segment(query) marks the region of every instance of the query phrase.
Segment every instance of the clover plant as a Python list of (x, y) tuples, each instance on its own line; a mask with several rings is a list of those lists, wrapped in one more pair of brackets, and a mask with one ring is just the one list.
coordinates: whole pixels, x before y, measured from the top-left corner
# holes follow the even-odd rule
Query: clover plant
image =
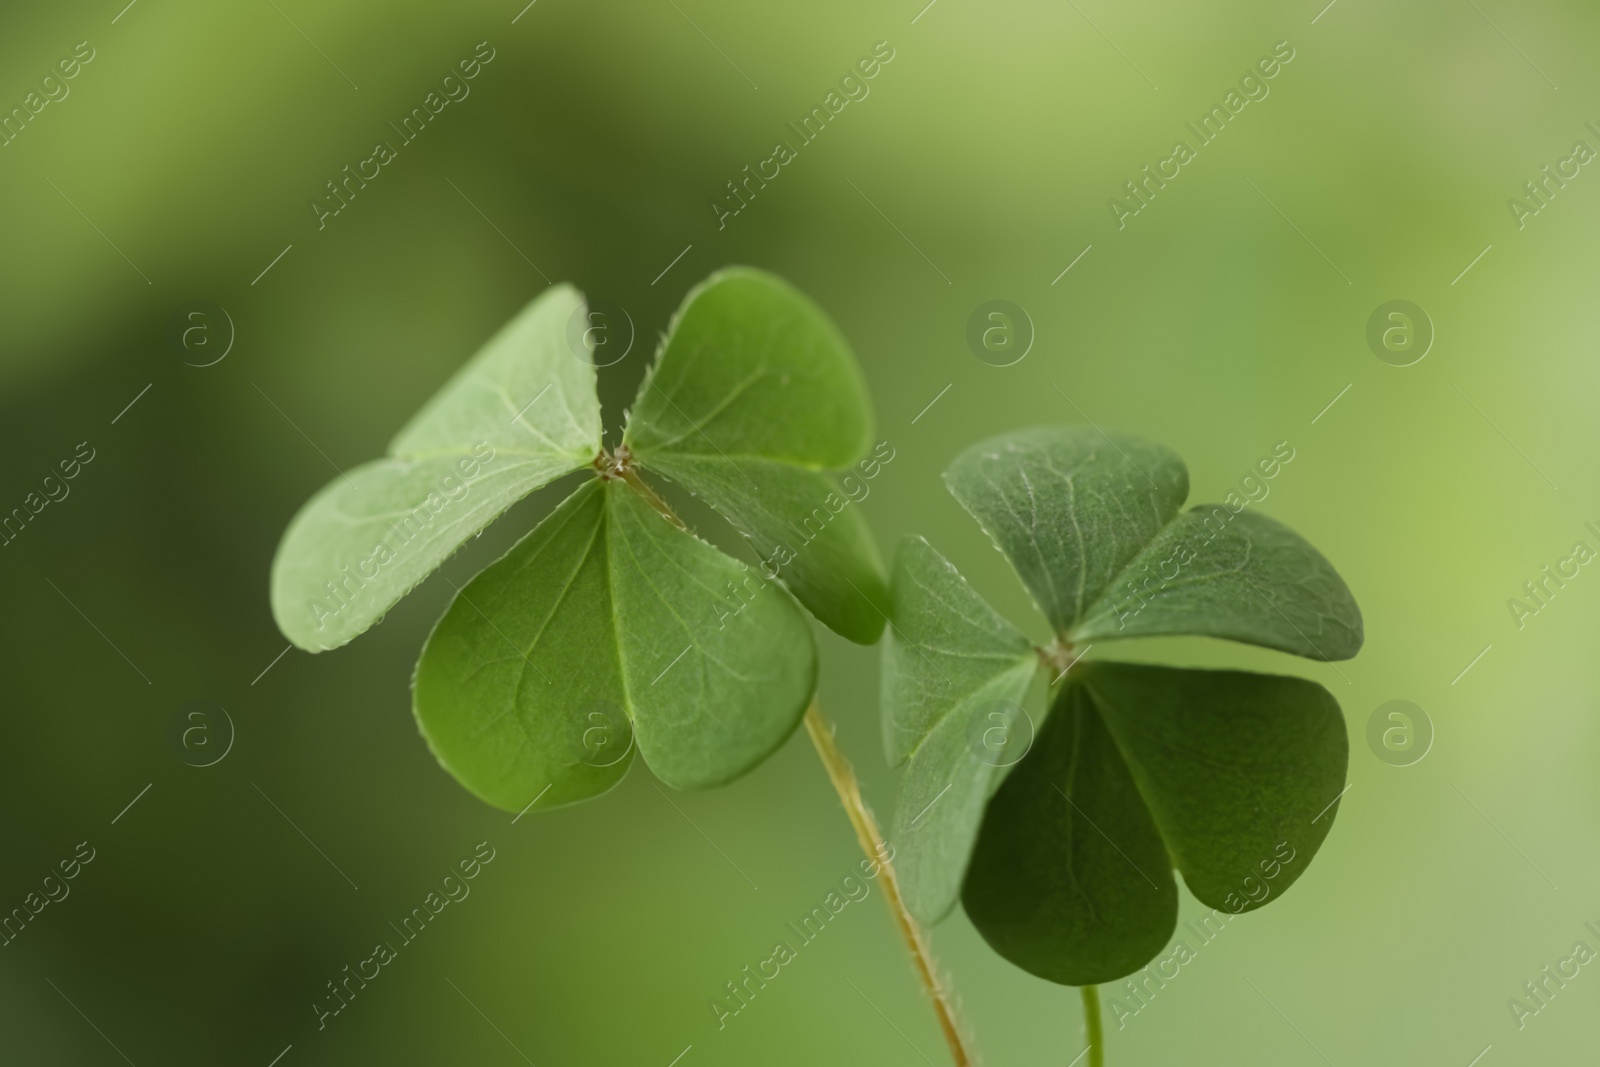
[[(581, 469), (590, 475), (508, 552), (461, 588), (428, 639), (415, 670), (412, 705), (420, 729), (440, 763), (476, 796), (507, 811), (543, 810), (599, 795), (619, 782), (637, 753), (660, 780), (677, 789), (719, 786), (750, 770), (786, 741), (803, 717), (869, 856), (881, 861), (883, 840), (813, 699), (818, 667), (815, 642), (800, 605), (845, 638), (870, 645), (883, 630), (888, 602), (881, 564), (860, 509), (848, 506), (833, 472), (871, 463), (872, 418), (864, 379), (844, 338), (816, 305), (772, 275), (739, 267), (718, 272), (689, 293), (672, 322), (613, 448), (607, 449), (596, 382), (595, 336), (583, 297), (567, 284), (543, 292), (485, 345), (391, 441), (387, 456), (339, 474), (304, 506), (284, 534), (272, 569), (271, 598), (277, 624), (295, 645), (313, 652), (339, 647), (378, 622), (387, 610), (518, 499)], [(686, 491), (710, 506), (747, 540), (758, 562), (752, 567), (695, 536), (662, 495)], [(968, 1062), (920, 933), (904, 913), (898, 915), (959, 1064)], [(885, 870), (886, 900), (899, 907), (891, 870)]]
[[(1125, 977), (1152, 961), (1174, 934), (1179, 910), (1174, 867), (1201, 904), (1239, 914), (1273, 900), (1302, 874), (1332, 825), (1345, 779), (1349, 744), (1341, 711), (1332, 694), (1309, 680), (1233, 670), (1202, 670), (1080, 659), (1091, 647), (1140, 636), (1196, 635), (1241, 641), (1317, 660), (1352, 658), (1363, 641), (1357, 603), (1330, 563), (1300, 536), (1230, 495), (1224, 503), (1180, 510), (1188, 495), (1188, 470), (1175, 452), (1137, 439), (1053, 425), (1007, 434), (966, 449), (945, 472), (946, 486), (1006, 556), (1056, 636), (1041, 648), (988, 605), (926, 539), (909, 536), (899, 548), (891, 583), (893, 625), (884, 650), (883, 730), (890, 761), (904, 766), (893, 829), (905, 901), (917, 919), (936, 923), (960, 900), (978, 931), (999, 954), (1035, 976), (1084, 989), (1092, 1064), (1102, 1057), (1096, 985)], [(1035, 733), (1019, 707), (1040, 674), (1049, 683), (1048, 709)]]

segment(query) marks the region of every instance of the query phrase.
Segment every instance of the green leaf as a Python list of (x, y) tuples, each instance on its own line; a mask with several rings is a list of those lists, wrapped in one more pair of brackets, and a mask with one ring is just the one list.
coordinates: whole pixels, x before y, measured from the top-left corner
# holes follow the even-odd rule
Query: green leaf
[(312, 652), (335, 648), (363, 632), (464, 543), (516, 501), (558, 477), (593, 461), (601, 442), (600, 412), (594, 389), (594, 370), (566, 348), (566, 322), (583, 307), (582, 296), (565, 284), (543, 292), (479, 351), (390, 444), (390, 458), (360, 465), (332, 480), (300, 510), (284, 535), (273, 563), (271, 590), (272, 610), (281, 630), (296, 645)]
[(661, 518), (638, 494), (614, 482), (609, 484), (610, 556), (613, 612), (640, 752), (657, 776), (677, 789), (719, 785), (743, 774), (776, 750), (797, 727), (816, 685), (816, 648), (805, 616), (780, 586), (765, 584), (738, 562)]
[(624, 443), (642, 458), (665, 453), (712, 456), (735, 460), (749, 455), (814, 469), (840, 469), (864, 455), (871, 441), (871, 411), (864, 380), (845, 339), (815, 304), (779, 278), (750, 268), (731, 268), (715, 273), (687, 296), (673, 322), (657, 363), (642, 384), (624, 435)]
[[(1333, 696), (1309, 681), (1244, 673), (1099, 663), (1073, 667), (1030, 751), (1011, 770), (989, 768), (971, 734), (997, 699), (1012, 700), (1026, 688), (1027, 641), (989, 608), (930, 547), (908, 541), (895, 565), (892, 638), (885, 644), (884, 739), (892, 763), (907, 759), (895, 819), (907, 900), (925, 921), (940, 917), (956, 880), (973, 923), (997, 951), (1033, 974), (1068, 984), (1098, 984), (1136, 971), (1164, 947), (1176, 921), (1175, 863), (1198, 900), (1236, 914), (1259, 906), (1298, 879), (1331, 827), (1348, 760), (1344, 721)], [(1184, 633), (1229, 638), (1323, 660), (1353, 656), (1361, 644), (1361, 618), (1353, 598), (1331, 565), (1296, 533), (1242, 506), (1204, 506), (1180, 515), (1188, 474), (1175, 454), (1135, 439), (1048, 426), (996, 438), (962, 452), (946, 473), (947, 486), (1007, 557), (1059, 635), (1049, 656), (1112, 637)]]
[(1044, 426), (995, 437), (963, 451), (944, 473), (947, 487), (1007, 557), (1057, 634), (1067, 632), (1123, 569), (1177, 513), (1188, 493), (1188, 474), (1182, 460), (1167, 448), (1130, 437), (1108, 437), (1089, 428)]
[(688, 788), (720, 784), (741, 775), (776, 749), (796, 727), (815, 685), (815, 650), (805, 618), (783, 590), (754, 580), (743, 566), (659, 516), (637, 491), (617, 480), (588, 482), (505, 556), (466, 586), (431, 635), (417, 668), (413, 701), (420, 726), (440, 761), (475, 794), (506, 810), (519, 810), (550, 788), (542, 806), (582, 799), (608, 789), (622, 774), (614, 731), (627, 731), (651, 770), (670, 786)]
[(892, 828), (897, 851), (896, 863), (906, 904), (920, 921), (930, 924), (941, 921), (956, 904), (988, 800), (1033, 740), (1033, 728), (1022, 703), (1038, 670), (1036, 662), (1022, 662), (973, 691), (936, 724), (912, 755), (900, 782)]
[(949, 561), (920, 536), (907, 536), (900, 542), (891, 589), (893, 629), (884, 646), (882, 684), (884, 743), (891, 765), (904, 764), (929, 733), (963, 701), (995, 679), (1037, 661), (1030, 641), (983, 600)]
[(1176, 886), (1162, 839), (1122, 758), (1085, 688), (1069, 680), (1060, 693), (1030, 753), (1011, 773), (989, 804), (961, 894), (965, 909), (982, 936), (1002, 956), (1036, 976), (1067, 985), (1093, 985), (1119, 978), (1143, 966), (1164, 947), (1177, 925)]
[(991, 439), (961, 453), (944, 474), (950, 491), (976, 519), (1010, 561), (1058, 634), (1078, 643), (1121, 637), (1185, 634), (1229, 638), (1326, 661), (1354, 657), (1364, 639), (1361, 616), (1352, 594), (1329, 562), (1299, 535), (1264, 515), (1223, 505), (1203, 505), (1179, 515), (1187, 490), (1187, 473), (1180, 459), (1166, 449), (1131, 438), (1066, 427), (1041, 427)]
[(599, 480), (585, 483), (504, 556), (462, 588), (429, 637), (417, 665), (413, 685), (414, 710), (422, 732), (440, 763), (480, 799), (515, 812), (543, 794), (544, 808), (601, 794), (621, 779), (633, 757), (631, 718), (626, 712), (627, 692), (610, 608), (605, 495)]
[(1332, 826), (1349, 756), (1343, 718), (1333, 697), (1316, 684), (1297, 678), (1099, 662), (1074, 669), (1033, 749), (996, 793), (984, 818), (962, 896), (974, 924), (997, 951), (1031, 973), (1069, 985), (1096, 984), (1120, 978), (1152, 960), (1171, 936), (1177, 911), (1171, 868), (1174, 863), (1199, 901), (1237, 915), (1275, 899), (1301, 875)]
[[(650, 467), (705, 500), (751, 543), (759, 557), (758, 572), (779, 578), (819, 620), (846, 638), (864, 645), (876, 641), (884, 627), (888, 602), (879, 554), (858, 503), (828, 474), (810, 471), (788, 464), (746, 457), (735, 465), (716, 457), (663, 454), (652, 458)], [(867, 484), (855, 477), (849, 484), (859, 487)]]
[(1029, 641), (978, 596), (949, 562), (920, 537), (906, 537), (900, 545), (891, 586), (893, 628), (885, 642), (882, 701), (885, 744), (892, 763), (909, 762), (900, 784), (892, 830), (904, 898), (915, 916), (928, 924), (940, 920), (955, 903), (987, 800), (1033, 739), (1021, 705), (1039, 665)]
[(1220, 505), (1201, 505), (1183, 514), (1157, 535), (1085, 614), (1071, 636), (1076, 640), (1179, 634), (1203, 635), (1242, 641), (1320, 660), (1348, 659), (1359, 651), (1363, 638), (1362, 618), (1353, 596), (1329, 561), (1299, 535), (1264, 515)]
[[(1203, 903), (1233, 912), (1254, 909), (1280, 894), (1302, 874), (1333, 824), (1349, 761), (1345, 722), (1336, 699), (1323, 687), (1304, 679), (1236, 671), (1199, 670), (1097, 662), (1083, 665), (1080, 681), (1090, 692), (1191, 892)], [(1284, 846), (1296, 859), (1284, 863)], [(1270, 891), (1257, 899), (1258, 885)]]
[(418, 457), (437, 452), (453, 452), (482, 439), (498, 449), (522, 455), (592, 460), (600, 444), (601, 420), (594, 365), (572, 353), (568, 336), (569, 321), (584, 314), (584, 296), (568, 284), (559, 284), (540, 294), (488, 341), (395, 436), (389, 450), (391, 455)]
[(720, 271), (690, 293), (674, 320), (658, 361), (641, 386), (623, 441), (646, 469), (660, 472), (704, 500), (753, 543), (762, 560), (823, 623), (854, 642), (872, 643), (882, 631), (886, 598), (881, 565), (870, 532), (851, 498), (863, 499), (881, 463), (867, 459), (846, 480), (847, 492), (821, 470), (845, 468), (863, 457), (871, 438), (871, 409), (859, 367), (839, 331), (813, 303), (780, 279), (746, 267)]

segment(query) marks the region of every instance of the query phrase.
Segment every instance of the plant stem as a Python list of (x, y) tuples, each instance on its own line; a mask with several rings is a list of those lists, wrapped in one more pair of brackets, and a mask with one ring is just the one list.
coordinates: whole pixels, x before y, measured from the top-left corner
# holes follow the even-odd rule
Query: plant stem
[(636, 470), (630, 466), (621, 468), (620, 478), (645, 498), (647, 502), (665, 518), (680, 529), (687, 531), (687, 526), (666, 502), (637, 474)]
[(905, 907), (893, 867), (880, 848), (884, 841), (874, 816), (863, 800), (853, 768), (836, 743), (832, 726), (814, 700), (804, 716), (807, 731), (854, 828), (861, 848), (868, 858), (880, 865), (879, 879), (888, 906), (912, 955), (916, 972), (932, 1002), (956, 1067), (970, 1067), (975, 1061), (966, 1046), (957, 1021), (954, 1008), (941, 985), (931, 950), (918, 923)]
[(1089, 1054), (1087, 1067), (1104, 1067), (1104, 1045), (1101, 1021), (1101, 1013), (1097, 987), (1093, 985), (1081, 986), (1081, 992), (1085, 1016)]

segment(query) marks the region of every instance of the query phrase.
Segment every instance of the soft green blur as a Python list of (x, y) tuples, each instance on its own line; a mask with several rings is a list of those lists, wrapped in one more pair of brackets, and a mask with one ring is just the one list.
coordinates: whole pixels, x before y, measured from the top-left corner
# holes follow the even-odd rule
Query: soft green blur
[[(857, 348), (895, 455), (864, 504), (887, 556), (904, 533), (927, 534), (1002, 611), (1038, 631), (1019, 584), (939, 484), (939, 471), (967, 443), (1022, 424), (1090, 421), (1170, 443), (1189, 461), (1196, 500), (1219, 498), (1282, 440), (1296, 450), (1259, 509), (1294, 526), (1334, 561), (1364, 607), (1367, 649), (1337, 666), (1195, 639), (1091, 652), (1299, 673), (1328, 685), (1347, 713), (1351, 782), (1326, 845), (1287, 899), (1233, 923), (1122, 1029), (1107, 1006), (1109, 1064), (1457, 1065), (1590, 1063), (1600, 976), (1585, 966), (1520, 1031), (1506, 1002), (1600, 927), (1599, 578), (1586, 567), (1519, 629), (1506, 604), (1600, 520), (1594, 279), (1600, 180), (1586, 165), (1520, 230), (1506, 200), (1600, 134), (1599, 12), (1576, 2), (1184, 4), (902, 2), (751, 5), (720, 1), (332, 4), (113, 1), (10, 7), (0, 19), (0, 109), (13, 107), (82, 39), (95, 56), (0, 154), (3, 328), (0, 511), (19, 506), (85, 440), (95, 457), (1, 553), (8, 741), (0, 758), (0, 912), (18, 906), (84, 840), (96, 856), (0, 955), (0, 1060), (9, 1063), (260, 1064), (430, 1064), (944, 1064), (948, 1058), (876, 888), (719, 1031), (707, 1004), (858, 863), (850, 829), (804, 736), (731, 788), (686, 796), (658, 791), (642, 764), (600, 801), (518, 821), (478, 803), (435, 764), (412, 723), (407, 685), (418, 648), (453, 591), (553, 506), (552, 490), (519, 505), (367, 634), (335, 653), (287, 653), (267, 611), (267, 568), (283, 526), (335, 469), (367, 460), (451, 371), (551, 279), (625, 306), (640, 336), (601, 387), (618, 420), (678, 299), (712, 268), (741, 261), (779, 272), (819, 300)], [(1084, 1046), (1078, 997), (1000, 961), (958, 913), (933, 937), (987, 1064), (1069, 1064)], [(895, 796), (876, 728), (877, 654), (821, 633), (824, 702), (885, 819)], [(1255, 64), (1286, 39), (1295, 58), (1120, 231), (1107, 205)], [(313, 1003), (483, 840), (497, 851), (471, 888), (319, 1032)], [(469, 87), (321, 230), (309, 204), (483, 42), (495, 51)], [(1403, 369), (1378, 361), (1364, 341), (1370, 312), (1397, 297), (1427, 309), (1438, 335), (1426, 359)], [(966, 347), (968, 315), (994, 297), (1025, 308), (1038, 336), (1021, 363), (995, 368)], [(1438, 733), (1420, 764), (1387, 766), (1366, 745), (1368, 715), (1397, 697), (1422, 705)], [(226, 308), (238, 339), (215, 367), (187, 367), (166, 336), (175, 312), (197, 298)], [(195, 698), (222, 704), (238, 728), (231, 752), (208, 769), (183, 764), (172, 721)], [(894, 56), (812, 144), (788, 131), (882, 40)], [(725, 228), (709, 204), (781, 139), (799, 153)]]

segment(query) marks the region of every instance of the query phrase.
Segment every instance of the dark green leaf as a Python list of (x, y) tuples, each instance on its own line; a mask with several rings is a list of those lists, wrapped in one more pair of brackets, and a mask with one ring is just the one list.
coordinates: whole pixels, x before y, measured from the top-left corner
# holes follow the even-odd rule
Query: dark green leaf
[(985, 940), (1006, 959), (1037, 976), (1070, 986), (1107, 982), (1139, 969), (1164, 947), (1176, 926), (1177, 894), (1170, 864), (1158, 830), (1086, 689), (1069, 681), (1063, 688), (1029, 755), (1014, 769), (989, 804), (961, 894), (966, 911)]
[(1042, 977), (1074, 986), (1118, 979), (1146, 964), (1166, 944), (1177, 915), (1170, 867), (1175, 864), (1200, 902), (1236, 915), (1276, 899), (1307, 867), (1332, 825), (1349, 755), (1343, 718), (1332, 696), (1316, 684), (1297, 678), (1099, 662), (1075, 667), (1033, 749), (1001, 786), (986, 812), (962, 895), (969, 914), (990, 944), (1014, 963)]
[(1344, 720), (1335, 698), (1321, 686), (1303, 679), (1234, 671), (1193, 670), (1095, 661), (1074, 669), (1074, 676), (1089, 692), (1124, 758), (1186, 884), (1202, 903), (1232, 912), (1252, 909), (1279, 895), (1302, 874), (1333, 824), (1347, 769), (1348, 743)]
[[(927, 545), (903, 547), (893, 587), (894, 636), (885, 649), (885, 742), (892, 762), (911, 754), (896, 811), (896, 837), (903, 840), (905, 894), (925, 919), (938, 918), (952, 883), (966, 870), (961, 895), (975, 924), (996, 951), (1035, 974), (1068, 984), (1101, 983), (1132, 972), (1153, 958), (1173, 930), (1176, 913), (1174, 863), (1199, 900), (1235, 914), (1262, 905), (1297, 880), (1331, 827), (1348, 760), (1344, 722), (1334, 697), (1308, 681), (1243, 673), (1097, 663), (1074, 667), (1032, 749), (1008, 775), (971, 765), (984, 760), (956, 723), (978, 721), (996, 694), (1020, 692), (1023, 681), (1004, 672), (1027, 646)], [(1230, 638), (1319, 659), (1347, 658), (1361, 645), (1361, 618), (1352, 596), (1327, 560), (1295, 533), (1243, 506), (1205, 506), (1180, 515), (1188, 477), (1176, 455), (1134, 439), (1048, 426), (996, 438), (963, 452), (946, 473), (947, 485), (1009, 559), (1059, 635), (1048, 656), (1116, 637), (1185, 633)], [(993, 790), (968, 858), (971, 827), (987, 790)]]
[(1363, 637), (1362, 617), (1351, 593), (1327, 559), (1294, 531), (1261, 514), (1217, 505), (1200, 505), (1174, 520), (1133, 560), (1098, 601), (1087, 610), (1071, 636), (1077, 641), (1172, 634), (1204, 635), (1252, 643), (1320, 660), (1348, 659), (1358, 653)]
[(962, 452), (944, 473), (948, 488), (1008, 558), (1057, 633), (1066, 633), (1120, 572), (1177, 513), (1188, 493), (1188, 475), (1181, 458), (1166, 448), (1130, 437), (1107, 437), (1089, 428), (1044, 426), (992, 438)]
[(1165, 449), (1134, 439), (1067, 427), (1043, 427), (991, 439), (961, 453), (946, 472), (946, 484), (1007, 556), (1058, 633), (1079, 644), (1118, 637), (1187, 634), (1229, 638), (1323, 660), (1350, 659), (1363, 643), (1362, 619), (1352, 595), (1330, 563), (1299, 535), (1263, 515), (1224, 505), (1205, 505), (1177, 514), (1187, 492), (1187, 474), (1180, 459)]

